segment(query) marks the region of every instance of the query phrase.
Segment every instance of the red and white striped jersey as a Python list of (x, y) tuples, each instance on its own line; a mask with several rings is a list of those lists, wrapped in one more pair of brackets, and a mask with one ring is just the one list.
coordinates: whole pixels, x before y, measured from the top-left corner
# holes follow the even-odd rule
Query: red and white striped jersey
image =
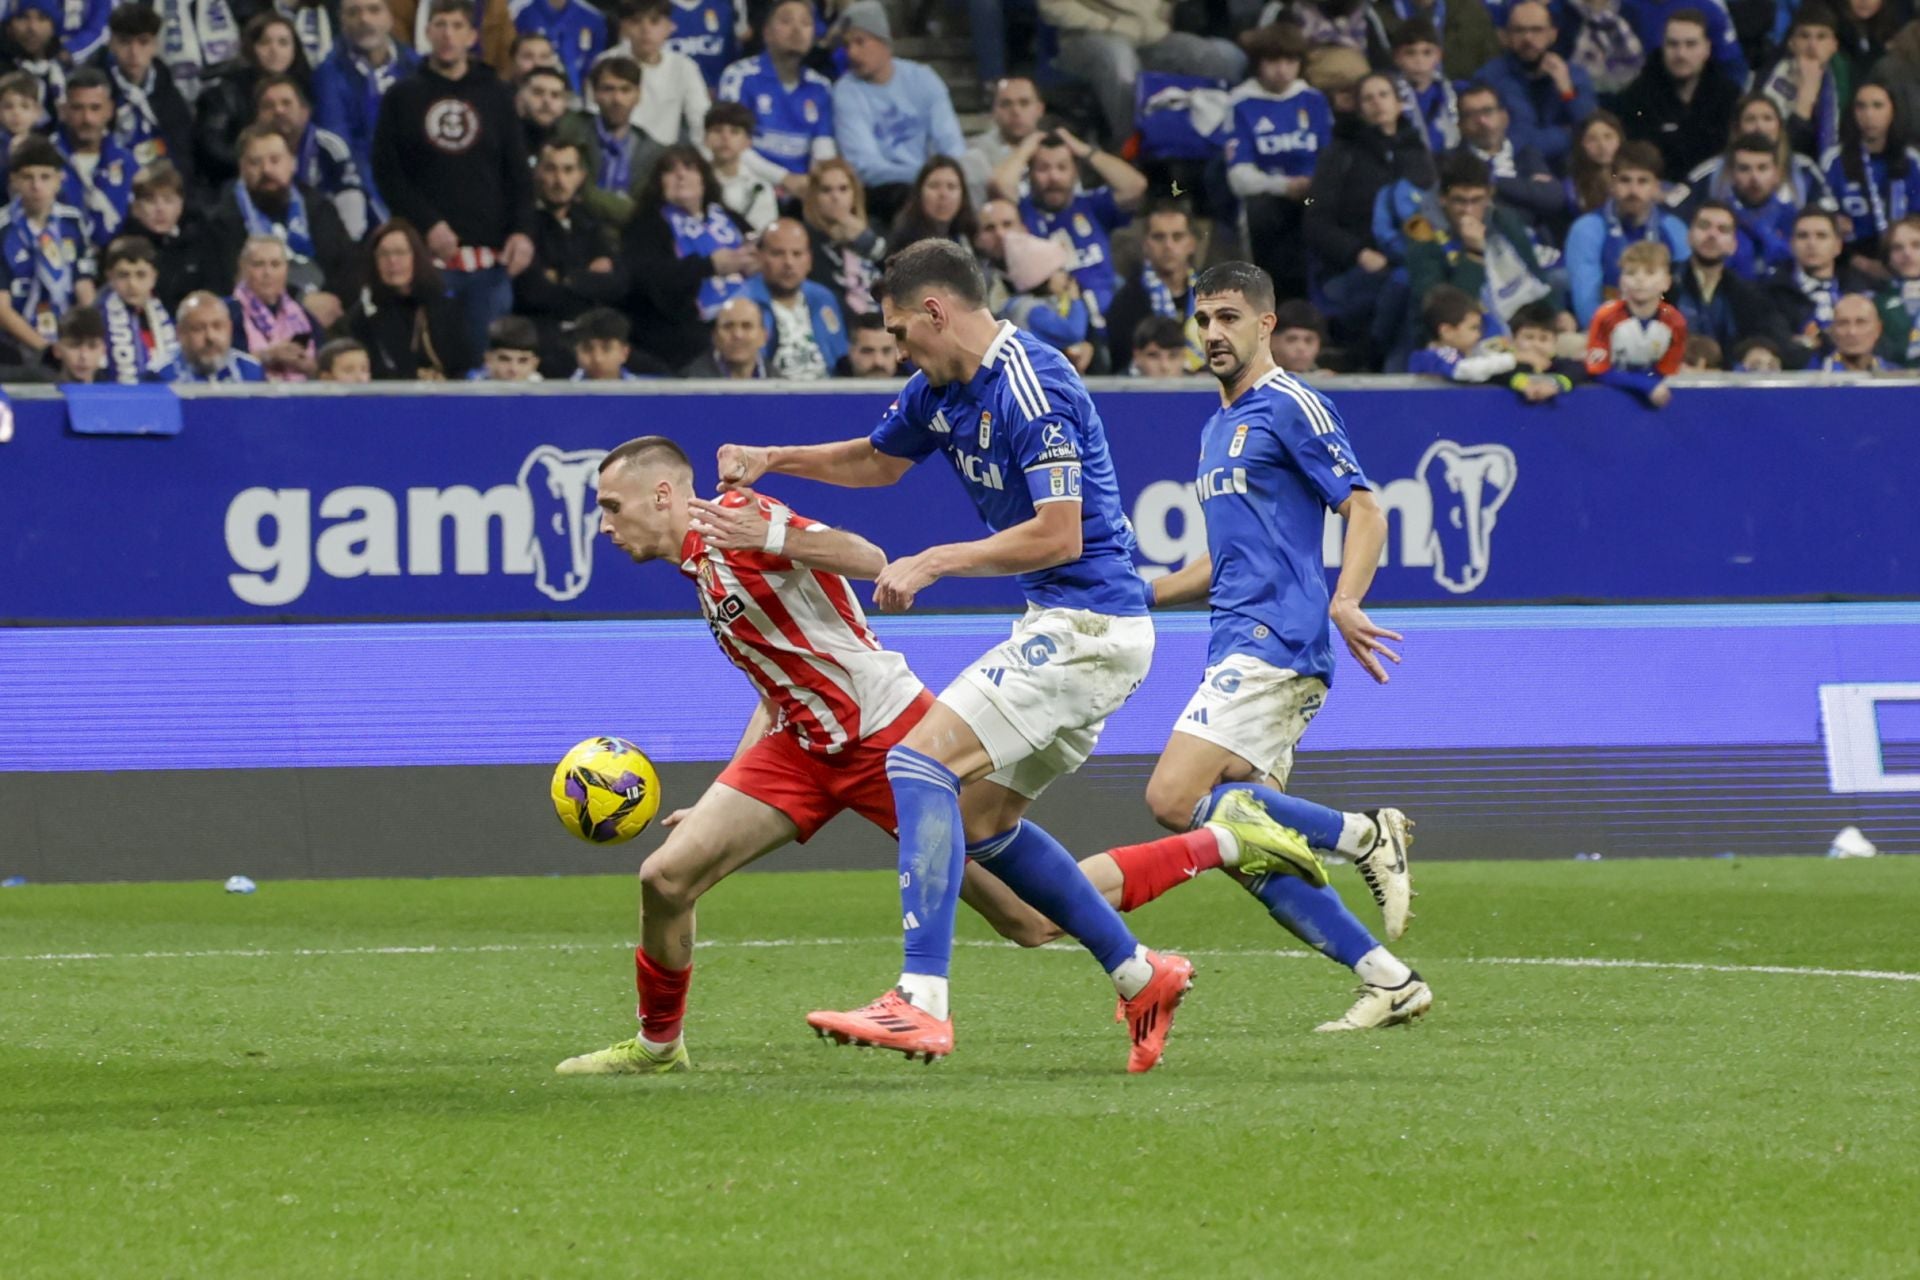
[[(780, 725), (811, 753), (832, 754), (887, 727), (918, 697), (923, 687), (902, 656), (880, 646), (847, 579), (839, 574), (809, 569), (787, 558), (756, 551), (725, 551), (708, 548), (698, 534), (690, 530), (682, 547), (681, 571), (697, 582), (702, 611), (720, 647), (780, 712)], [(827, 527), (794, 514), (790, 526), (811, 531)], [(763, 517), (781, 505), (765, 497), (756, 497)], [(757, 500), (729, 493), (721, 505), (738, 505)]]

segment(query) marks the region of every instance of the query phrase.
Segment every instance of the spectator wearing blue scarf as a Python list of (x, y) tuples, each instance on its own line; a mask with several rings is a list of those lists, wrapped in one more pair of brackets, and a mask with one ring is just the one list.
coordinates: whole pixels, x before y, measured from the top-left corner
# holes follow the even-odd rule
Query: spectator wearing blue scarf
[(1840, 144), (1822, 158), (1822, 169), (1847, 222), (1847, 248), (1857, 253), (1876, 254), (1879, 238), (1904, 217), (1920, 211), (1920, 153), (1910, 146), (1906, 124), (1898, 118), (1889, 87), (1871, 80), (1858, 87), (1840, 125)]
[(628, 305), (636, 346), (676, 368), (686, 366), (709, 349), (709, 328), (721, 305), (744, 290), (746, 278), (759, 270), (759, 255), (749, 242), (745, 225), (723, 204), (718, 182), (704, 157), (694, 148), (683, 145), (667, 148), (654, 168), (623, 238), (624, 260), (645, 266), (634, 271)]
[(392, 85), (412, 71), (420, 59), (414, 51), (392, 39), (393, 18), (385, 0), (341, 0), (342, 38), (313, 73), (313, 95), (315, 123), (345, 139), (368, 192), (371, 221), (385, 221), (388, 209), (373, 184), (372, 147), (380, 103)]
[(94, 299), (92, 251), (81, 211), (59, 200), (63, 170), (60, 154), (43, 139), (29, 138), (21, 143), (13, 154), (9, 182), (14, 197), (0, 214), (0, 312), (0, 337), (30, 357), (43, 351), (57, 339), (61, 320), (73, 309), (90, 305)]
[(102, 261), (102, 271), (110, 286), (100, 294), (97, 305), (108, 330), (106, 380), (130, 386), (152, 379), (175, 355), (177, 341), (174, 323), (155, 293), (158, 280), (157, 253), (149, 242), (137, 236), (124, 236), (111, 243)]
[(1591, 324), (1592, 315), (1618, 285), (1620, 256), (1628, 245), (1653, 238), (1666, 242), (1674, 263), (1684, 262), (1690, 253), (1685, 226), (1678, 218), (1657, 207), (1661, 167), (1660, 154), (1647, 142), (1628, 142), (1621, 146), (1612, 165), (1611, 198), (1603, 207), (1576, 220), (1568, 233), (1564, 257), (1568, 268), (1572, 309), (1582, 327)]
[(165, 157), (192, 180), (194, 113), (158, 55), (163, 18), (156, 10), (134, 0), (115, 6), (109, 19), (107, 48), (95, 54), (90, 63), (109, 76), (115, 105), (114, 140), (132, 152), (138, 168)]
[(54, 144), (66, 162), (67, 176), (61, 191), (61, 201), (78, 209), (86, 221), (90, 243), (101, 250), (117, 235), (129, 212), (138, 166), (131, 152), (117, 143), (110, 134), (113, 111), (110, 81), (95, 68), (81, 68), (68, 78), (66, 94), (60, 105), (61, 127), (54, 137)]
[(250, 356), (234, 350), (232, 345), (233, 329), (227, 305), (224, 300), (204, 291), (197, 291), (182, 301), (177, 324), (179, 347), (175, 357), (157, 371), (156, 380), (168, 383), (248, 383), (265, 381), (265, 373), (261, 365)]
[(314, 123), (309, 99), (299, 80), (290, 74), (264, 76), (254, 89), (258, 120), (277, 126), (294, 143), (295, 181), (332, 203), (350, 239), (358, 241), (369, 228), (369, 209), (362, 176), (344, 139)]
[(255, 123), (242, 132), (240, 146), (241, 177), (215, 211), (208, 227), (210, 286), (224, 295), (232, 290), (240, 253), (250, 235), (270, 235), (286, 244), (290, 263), (288, 289), (324, 328), (338, 320), (357, 285), (353, 243), (331, 201), (295, 180), (295, 158), (284, 134), (270, 123)]

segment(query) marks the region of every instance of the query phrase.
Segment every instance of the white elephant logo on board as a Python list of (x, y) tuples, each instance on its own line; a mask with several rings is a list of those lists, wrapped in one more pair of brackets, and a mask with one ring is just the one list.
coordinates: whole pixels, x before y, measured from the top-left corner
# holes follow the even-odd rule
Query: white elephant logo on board
[(1485, 580), (1490, 566), (1493, 533), (1499, 512), (1512, 493), (1517, 477), (1517, 461), (1511, 448), (1496, 444), (1464, 446), (1450, 440), (1437, 441), (1426, 450), (1414, 473), (1430, 495), (1432, 515), (1427, 545), (1435, 581), (1457, 595), (1472, 592)]
[(543, 594), (559, 602), (574, 599), (587, 589), (591, 576), (598, 515), (597, 492), (598, 469), (604, 450), (563, 450), (543, 444), (530, 453), (519, 470), (518, 483), (532, 510), (531, 547), (535, 585)]

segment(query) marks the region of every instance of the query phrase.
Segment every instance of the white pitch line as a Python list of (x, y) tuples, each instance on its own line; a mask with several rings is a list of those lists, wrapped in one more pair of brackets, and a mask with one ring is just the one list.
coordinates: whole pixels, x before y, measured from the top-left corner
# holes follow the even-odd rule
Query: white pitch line
[[(282, 958), (441, 955), (593, 951), (620, 948), (632, 951), (635, 943), (597, 943), (434, 945), (346, 948), (232, 949), (108, 953), (91, 952), (0, 955), (0, 962), (61, 963), (72, 962), (225, 958)], [(1674, 972), (1842, 978), (1891, 982), (1920, 982), (1920, 972), (1769, 965), (1740, 965), (1583, 957), (1474, 957), (1438, 958), (1437, 963), (1580, 969), (1618, 969)], [(704, 941), (697, 944), (700, 949), (771, 949), (895, 944), (894, 938), (819, 938), (815, 939), (755, 939)], [(1187, 949), (1182, 952), (1190, 957), (1302, 960), (1315, 958), (1316, 953), (1304, 950), (1256, 949)], [(974, 948), (1010, 948), (1012, 944), (999, 941), (957, 940), (955, 946)], [(1073, 954), (1068, 947), (1051, 948), (1055, 954)]]

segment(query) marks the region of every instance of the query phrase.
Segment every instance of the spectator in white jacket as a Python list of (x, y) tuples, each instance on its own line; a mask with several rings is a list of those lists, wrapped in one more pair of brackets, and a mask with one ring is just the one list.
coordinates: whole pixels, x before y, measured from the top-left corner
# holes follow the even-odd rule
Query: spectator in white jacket
[(1235, 84), (1246, 74), (1246, 57), (1230, 39), (1172, 32), (1171, 22), (1174, 0), (1038, 0), (1042, 19), (1059, 30), (1059, 49), (1054, 63), (1060, 70), (1089, 83), (1099, 99), (1112, 145), (1119, 146), (1133, 131), (1135, 83), (1142, 69), (1205, 76)]

